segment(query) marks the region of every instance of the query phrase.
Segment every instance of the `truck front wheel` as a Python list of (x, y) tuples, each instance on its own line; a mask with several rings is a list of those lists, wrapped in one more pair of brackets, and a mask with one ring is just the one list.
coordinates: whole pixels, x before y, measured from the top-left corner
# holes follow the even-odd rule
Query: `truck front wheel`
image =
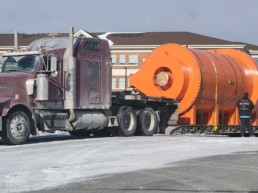
[(13, 111), (7, 116), (4, 122), (4, 126), (2, 134), (2, 137), (5, 144), (12, 145), (20, 145), (25, 143), (28, 139), (30, 135), (31, 129), (31, 123), (29, 118), (27, 114), (23, 111)]

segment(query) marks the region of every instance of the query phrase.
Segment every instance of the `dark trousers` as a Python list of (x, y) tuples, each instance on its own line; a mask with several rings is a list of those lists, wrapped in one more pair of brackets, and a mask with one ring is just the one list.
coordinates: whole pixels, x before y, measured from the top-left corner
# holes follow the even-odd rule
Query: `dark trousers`
[(247, 118), (243, 118), (239, 120), (241, 121), (240, 130), (241, 136), (245, 136), (246, 128), (248, 131), (250, 136), (254, 135), (253, 134), (253, 128), (251, 124), (251, 119)]

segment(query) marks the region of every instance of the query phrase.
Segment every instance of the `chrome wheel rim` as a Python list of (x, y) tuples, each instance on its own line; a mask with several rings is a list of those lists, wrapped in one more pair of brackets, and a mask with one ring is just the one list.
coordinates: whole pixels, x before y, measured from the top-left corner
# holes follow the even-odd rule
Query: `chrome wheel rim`
[(10, 131), (13, 137), (17, 139), (23, 139), (24, 136), (26, 132), (27, 128), (26, 120), (23, 116), (19, 115), (17, 116), (16, 116), (11, 120), (10, 127)]

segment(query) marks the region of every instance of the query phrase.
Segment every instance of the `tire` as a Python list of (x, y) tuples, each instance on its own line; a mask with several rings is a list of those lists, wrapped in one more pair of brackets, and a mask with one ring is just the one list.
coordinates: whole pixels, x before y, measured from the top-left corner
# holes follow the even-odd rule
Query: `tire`
[(5, 144), (10, 145), (20, 145), (26, 143), (29, 138), (31, 131), (31, 123), (29, 118), (27, 114), (23, 111), (19, 110), (20, 111), (14, 111), (9, 114), (4, 121), (4, 126), (2, 134), (2, 137)]
[(85, 138), (85, 137), (89, 137), (91, 134), (91, 132), (90, 131), (82, 130), (76, 130), (74, 131), (69, 131), (69, 134), (74, 137)]
[(153, 109), (151, 108), (145, 108), (139, 112), (138, 117), (138, 121), (139, 125), (140, 133), (142, 136), (151, 136), (155, 134), (157, 130), (158, 122), (157, 116)]
[(117, 117), (118, 125), (118, 134), (121, 136), (126, 136), (124, 137), (132, 136), (135, 134), (137, 125), (137, 119), (135, 114), (132, 108), (131, 107), (123, 106), (118, 111)]

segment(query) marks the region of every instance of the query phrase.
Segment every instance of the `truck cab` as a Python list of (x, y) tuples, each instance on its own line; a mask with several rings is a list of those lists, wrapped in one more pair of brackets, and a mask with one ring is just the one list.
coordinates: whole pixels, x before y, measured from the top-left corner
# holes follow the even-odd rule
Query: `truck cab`
[[(109, 47), (107, 41), (96, 38), (76, 38), (69, 47), (69, 37), (63, 37), (54, 39), (50, 38), (44, 38), (31, 43), (29, 47), (29, 51), (23, 52), (11, 52), (3, 55), (2, 71), (0, 74), (0, 106), (1, 118), (0, 132), (3, 140), (8, 144), (18, 144), (23, 143), (27, 140), (30, 133), (35, 134), (40, 130), (46, 130), (50, 131), (61, 130), (71, 130), (81, 128), (88, 129), (100, 128), (106, 124), (107, 119), (102, 110), (110, 109), (111, 103), (111, 72)], [(98, 123), (89, 120), (94, 116), (98, 119)], [(85, 114), (91, 115), (85, 118)]]
[(45, 38), (34, 41), (29, 46), (28, 51), (24, 52), (11, 52), (3, 55), (3, 60), (2, 71), (0, 74), (0, 135), (5, 144), (14, 145), (19, 145), (25, 143), (31, 134), (36, 135), (40, 131), (49, 132), (53, 132), (57, 130), (68, 131), (72, 136), (108, 135), (131, 136), (137, 134), (150, 136), (160, 131), (160, 126), (167, 125), (168, 122), (173, 123), (177, 120), (177, 103), (174, 99), (152, 98), (147, 97), (135, 90), (131, 91), (113, 92), (111, 86), (112, 73), (110, 52), (109, 48), (108, 41), (97, 38), (73, 38), (73, 29), (71, 29), (68, 37)]

